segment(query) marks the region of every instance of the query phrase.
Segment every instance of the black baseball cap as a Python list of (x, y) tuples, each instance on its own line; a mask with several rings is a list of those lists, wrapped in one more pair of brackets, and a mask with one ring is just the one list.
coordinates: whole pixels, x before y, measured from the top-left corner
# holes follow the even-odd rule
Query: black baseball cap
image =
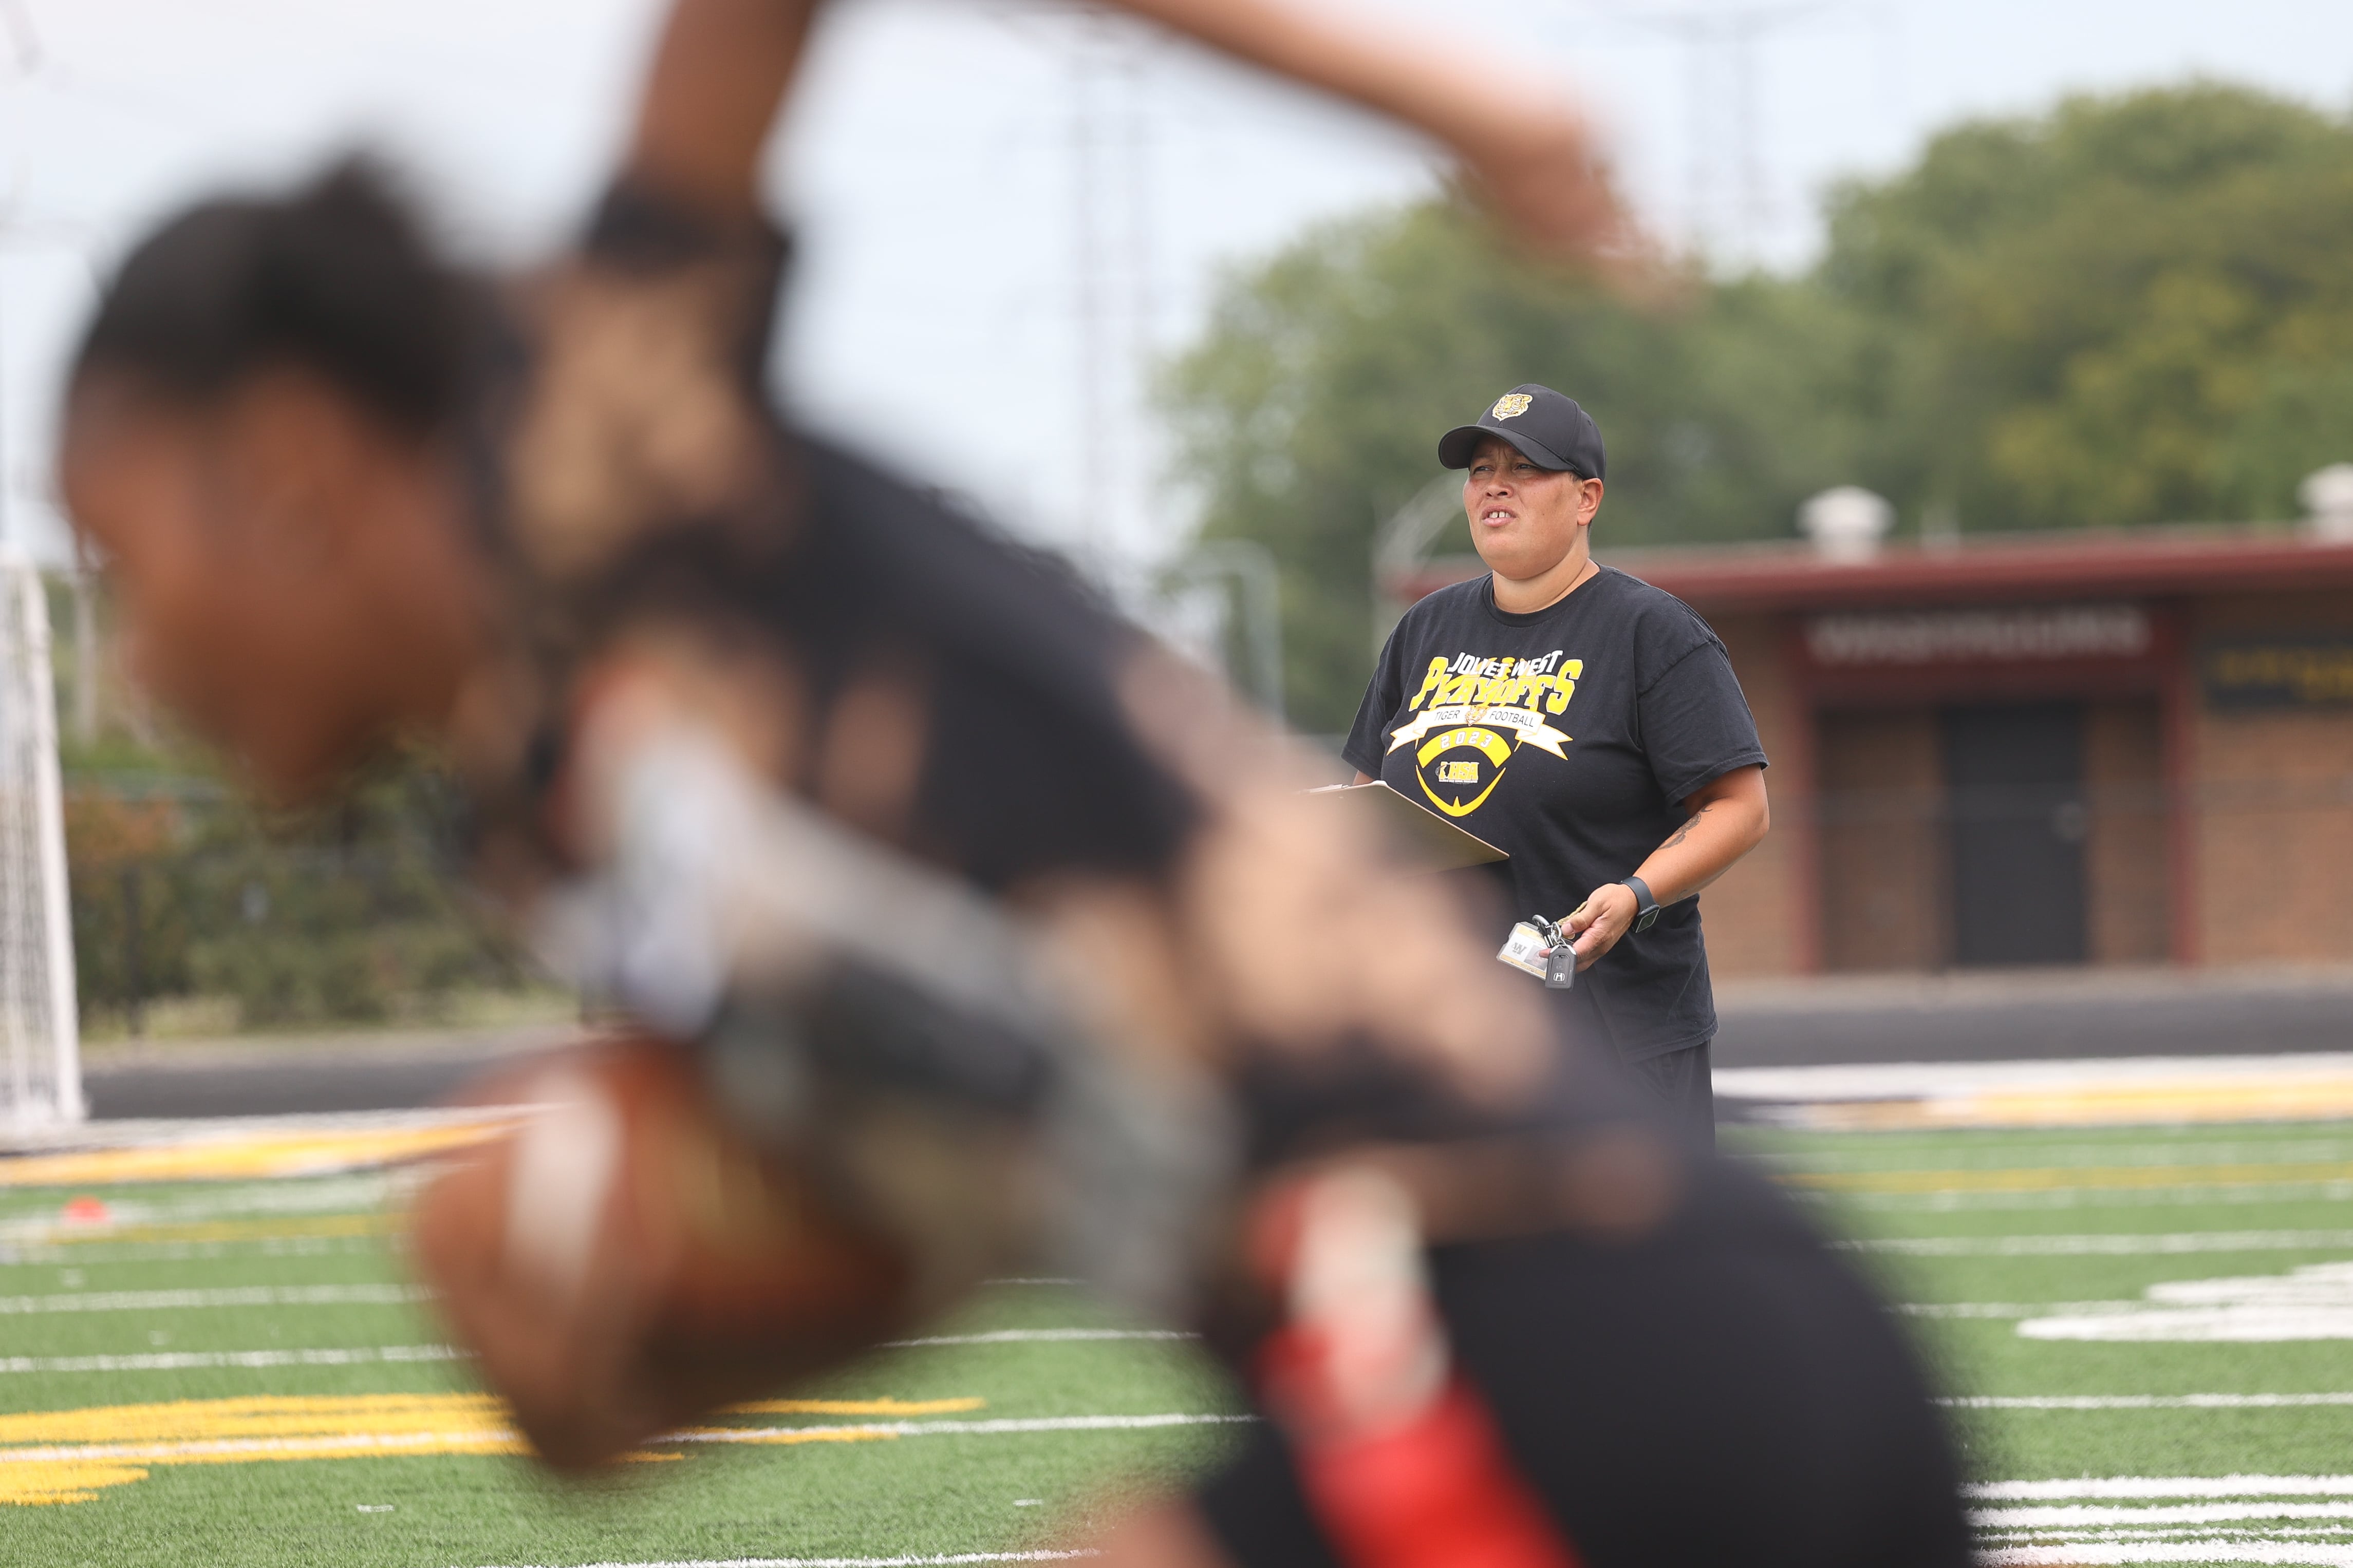
[(1457, 426), (1440, 437), (1438, 450), (1441, 465), (1450, 468), (1468, 468), (1481, 441), (1490, 437), (1501, 437), (1539, 466), (1556, 471), (1572, 471), (1585, 478), (1603, 479), (1606, 460), (1602, 439), (1595, 423), (1576, 401), (1542, 384), (1524, 384), (1496, 400), (1474, 424)]

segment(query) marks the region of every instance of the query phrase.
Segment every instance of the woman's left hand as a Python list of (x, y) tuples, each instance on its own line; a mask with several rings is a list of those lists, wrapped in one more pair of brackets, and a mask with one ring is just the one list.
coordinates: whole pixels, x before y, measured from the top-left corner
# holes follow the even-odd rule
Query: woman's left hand
[(1612, 883), (1598, 889), (1561, 923), (1573, 936), (1580, 973), (1611, 950), (1630, 927), (1637, 915), (1639, 905), (1632, 890), (1621, 883)]

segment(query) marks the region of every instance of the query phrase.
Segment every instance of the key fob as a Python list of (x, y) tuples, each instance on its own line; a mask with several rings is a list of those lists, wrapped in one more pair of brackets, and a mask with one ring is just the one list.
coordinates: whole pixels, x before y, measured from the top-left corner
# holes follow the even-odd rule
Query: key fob
[(1546, 959), (1545, 984), (1547, 989), (1563, 990), (1573, 989), (1577, 970), (1577, 955), (1572, 941), (1567, 940), (1567, 933), (1563, 931), (1564, 940), (1551, 948)]

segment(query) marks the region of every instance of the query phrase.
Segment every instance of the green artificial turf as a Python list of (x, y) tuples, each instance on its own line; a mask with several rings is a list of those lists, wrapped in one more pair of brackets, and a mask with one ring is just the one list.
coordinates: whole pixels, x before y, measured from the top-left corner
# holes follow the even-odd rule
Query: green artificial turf
[[(678, 1462), (628, 1467), (591, 1485), (554, 1480), (518, 1458), (459, 1455), (152, 1467), (144, 1479), (102, 1489), (92, 1500), (0, 1510), (0, 1562), (32, 1565), (455, 1565), (879, 1556), (1025, 1550), (1082, 1535), (1111, 1500), (1145, 1487), (1175, 1487), (1213, 1460), (1226, 1432), (1203, 1427), (919, 1437), (855, 1444), (691, 1447)], [(364, 1237), (301, 1243), (0, 1243), (0, 1366), (84, 1356), (433, 1346), (442, 1331), (419, 1305), (275, 1305), (86, 1311), (26, 1310), (51, 1297), (269, 1286), (402, 1286), (407, 1279), (386, 1240)], [(911, 1348), (882, 1352), (805, 1392), (814, 1397), (986, 1400), (968, 1418), (1232, 1412), (1237, 1396), (1203, 1358), (1181, 1342), (1115, 1341)], [(459, 1362), (96, 1371), (0, 1371), (0, 1415), (241, 1396), (453, 1392), (470, 1386)], [(940, 1331), (1106, 1325), (1105, 1314), (1067, 1288), (995, 1287)], [(185, 1226), (239, 1210), (251, 1189), (114, 1188), (118, 1216)], [(19, 1191), (0, 1195), (0, 1235), (58, 1211), (76, 1192)], [(307, 1185), (374, 1205), (382, 1184), (284, 1183), (290, 1198)], [(856, 1425), (856, 1417), (767, 1416), (770, 1425)], [(304, 1215), (332, 1214), (338, 1205), (296, 1205)]]
[[(237, 1563), (466, 1568), (1006, 1552), (1078, 1542), (1120, 1497), (1180, 1482), (1213, 1461), (1233, 1429), (1199, 1426), (1137, 1430), (913, 1436), (856, 1444), (689, 1447), (677, 1461), (633, 1466), (592, 1486), (552, 1481), (517, 1458), (460, 1454), (151, 1466), (145, 1479), (103, 1487), (90, 1500), (0, 1509), (0, 1561), (39, 1568)], [(2024, 1337), (2019, 1323), (2054, 1303), (2139, 1302), (2151, 1285), (2261, 1275), (2353, 1258), (2343, 1239), (2248, 1250), (1998, 1255), (2020, 1237), (2173, 1237), (2353, 1230), (2352, 1124), (1917, 1134), (1737, 1131), (1726, 1144), (1777, 1173), (1906, 1316), (1941, 1390), (1960, 1398), (2353, 1392), (2353, 1341), (2107, 1343)], [(443, 1339), (425, 1305), (398, 1300), (59, 1310), (57, 1303), (137, 1291), (322, 1288), (381, 1296), (407, 1283), (391, 1237), (365, 1226), (393, 1194), (385, 1178), (104, 1188), (116, 1227), (64, 1241), (45, 1227), (78, 1191), (0, 1192), (0, 1415), (268, 1395), (452, 1393), (468, 1386), (462, 1361), (372, 1360), (345, 1364), (57, 1370), (58, 1358), (429, 1348)], [(2081, 1477), (2318, 1476), (2353, 1472), (2353, 1406), (1952, 1411), (1969, 1477), (1981, 1482)], [(884, 1350), (830, 1378), (818, 1397), (986, 1401), (968, 1419), (1233, 1412), (1239, 1395), (1184, 1343), (1115, 1340)], [(2353, 1563), (2353, 1503), (2295, 1518), (2211, 1519), (2186, 1496), (2051, 1526), (1989, 1516), (1989, 1548), (2095, 1552), (2078, 1561), (2277, 1560)], [(1096, 1326), (1110, 1321), (1077, 1292), (1051, 1285), (992, 1287), (944, 1331)], [(761, 1416), (769, 1425), (857, 1424), (857, 1417)]]
[[(1779, 1173), (1892, 1301), (1926, 1308), (2145, 1302), (2147, 1289), (2166, 1282), (2282, 1276), (2299, 1267), (2353, 1259), (2353, 1125), (2287, 1124), (1934, 1133), (1805, 1133), (1744, 1131), (1726, 1142)], [(2254, 1408), (1953, 1409), (1952, 1420), (1970, 1479), (1979, 1482), (2098, 1477), (2343, 1476), (2353, 1472), (2353, 1405)], [(2020, 1318), (1920, 1315), (1908, 1322), (1943, 1394), (1961, 1398), (2353, 1393), (2353, 1339), (2308, 1339), (2265, 1342), (2121, 1342), (2025, 1337)], [(2258, 1512), (2272, 1505), (2258, 1498), (2184, 1492), (2170, 1498), (2052, 1500), (2052, 1506), (2109, 1511), (2043, 1527), (1989, 1529), (1983, 1544), (2023, 1562), (2353, 1563), (2353, 1496), (2283, 1499), (2327, 1517), (2213, 1518), (2211, 1510)], [(2196, 1250), (2099, 1253), (2100, 1237)], [(1976, 1255), (1936, 1256), (1905, 1242), (1963, 1243)], [(2038, 1238), (2064, 1238), (2065, 1253), (2022, 1252)], [(1980, 1498), (1979, 1507), (2022, 1506)]]

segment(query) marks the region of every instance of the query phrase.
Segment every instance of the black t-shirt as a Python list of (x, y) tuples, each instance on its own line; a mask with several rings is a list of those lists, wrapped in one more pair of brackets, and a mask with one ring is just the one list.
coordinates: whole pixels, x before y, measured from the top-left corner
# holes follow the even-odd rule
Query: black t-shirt
[[(1342, 754), (1350, 763), (1506, 851), (1515, 915), (1566, 916), (1597, 888), (1630, 876), (1685, 817), (1677, 803), (1730, 771), (1767, 760), (1722, 642), (1690, 606), (1636, 578), (1606, 566), (1556, 605), (1528, 615), (1497, 610), (1488, 576), (1442, 588), (1409, 608), (1389, 638)], [(1580, 1023), (1628, 1061), (1702, 1043), (1716, 1030), (1696, 898), (1665, 908), (1650, 931), (1629, 935), (1582, 975), (1563, 1001)]]

